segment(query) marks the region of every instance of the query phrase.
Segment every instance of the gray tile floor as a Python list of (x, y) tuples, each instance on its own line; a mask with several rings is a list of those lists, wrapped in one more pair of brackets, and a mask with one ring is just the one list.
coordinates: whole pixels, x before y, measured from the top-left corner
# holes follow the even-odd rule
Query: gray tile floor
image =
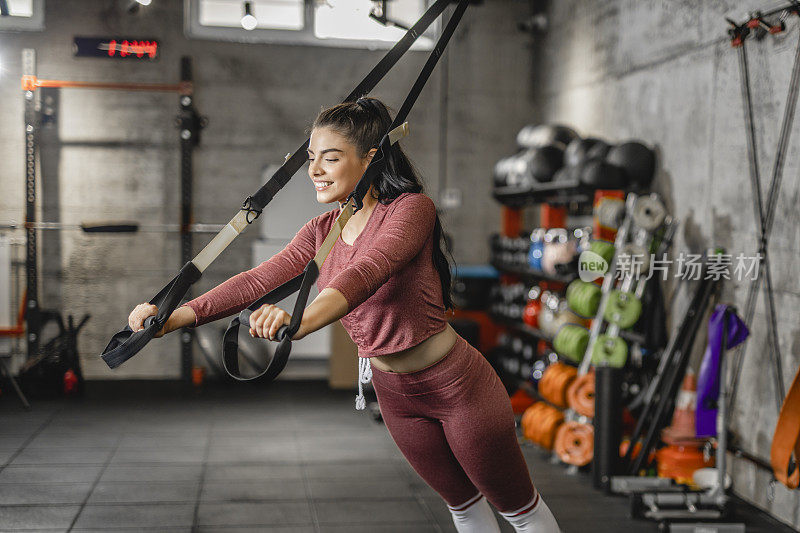
[[(85, 400), (38, 402), (26, 413), (9, 392), (0, 398), (0, 531), (171, 531), (301, 533), (453, 532), (454, 528), (444, 503), (409, 467), (381, 424), (353, 410), (353, 393), (329, 391), (324, 383), (280, 382), (268, 388), (244, 386), (207, 388), (200, 393), (176, 384), (129, 383), (92, 383)], [(627, 519), (628, 500), (604, 496), (593, 490), (586, 475), (565, 475), (563, 467), (550, 464), (540, 451), (526, 446), (524, 450), (534, 481), (566, 532), (656, 532), (656, 525)], [(501, 520), (503, 532), (514, 531)], [(773, 525), (763, 531), (777, 531)]]

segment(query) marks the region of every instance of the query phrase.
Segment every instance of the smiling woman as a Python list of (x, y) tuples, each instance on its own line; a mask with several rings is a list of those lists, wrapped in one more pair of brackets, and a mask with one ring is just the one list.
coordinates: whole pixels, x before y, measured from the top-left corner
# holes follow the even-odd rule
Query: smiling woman
[[(314, 183), (318, 203), (345, 202), (369, 164), (375, 151), (373, 148), (366, 156), (362, 157), (357, 148), (349, 142), (345, 136), (328, 127), (318, 127), (313, 130), (310, 139), (308, 152), (309, 156), (309, 175)], [(368, 197), (365, 201), (365, 208), (370, 211), (372, 206), (367, 206)]]
[[(202, 324), (241, 311), (246, 305), (298, 275), (323, 246), (333, 246), (319, 269), (317, 283), (319, 294), (303, 313), (296, 340), (339, 319), (357, 346), (359, 358), (359, 391), (355, 408), (364, 409), (362, 385), (372, 379), (384, 421), (394, 441), (416, 472), (446, 501), (459, 533), (500, 532), (488, 501), (496, 507), (517, 532), (555, 533), (559, 525), (534, 487), (516, 436), (513, 412), (504, 386), (486, 359), (451, 328), (444, 313), (452, 306), (450, 267), (444, 253), (442, 229), (433, 201), (423, 193), (422, 181), (397, 142), (381, 149), (381, 171), (377, 171), (363, 200), (363, 207), (350, 217), (342, 229), (341, 238), (332, 243), (327, 238), (342, 209), (350, 209), (349, 198), (393, 122), (386, 105), (374, 98), (362, 98), (323, 110), (313, 124), (308, 150), (308, 173), (315, 186), (316, 201), (324, 203), (338, 202), (340, 207), (310, 220), (284, 249), (254, 269), (241, 273), (178, 309), (167, 323), (167, 329)], [(279, 329), (292, 323), (290, 314), (271, 303), (255, 308), (249, 319), (250, 335), (274, 339)], [(144, 303), (131, 313), (130, 328), (136, 331), (155, 307)]]

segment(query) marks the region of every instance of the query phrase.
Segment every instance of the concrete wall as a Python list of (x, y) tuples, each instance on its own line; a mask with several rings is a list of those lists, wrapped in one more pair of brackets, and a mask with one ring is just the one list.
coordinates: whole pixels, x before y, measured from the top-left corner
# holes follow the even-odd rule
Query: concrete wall
[[(62, 0), (46, 2), (45, 32), (0, 33), (0, 214), (0, 222), (23, 221), (23, 100), (19, 85), (22, 49), (36, 48), (39, 77), (74, 80), (178, 82), (180, 56), (193, 56), (197, 107), (210, 120), (195, 158), (195, 221), (206, 223), (225, 223), (247, 195), (258, 189), (264, 165), (278, 162), (304, 140), (306, 128), (322, 106), (335, 104), (379, 59), (383, 52), (304, 46), (251, 45), (186, 39), (182, 30), (182, 3), (177, 0), (157, 0), (134, 16), (126, 13), (123, 0)], [(72, 224), (89, 219), (139, 219), (148, 224), (178, 223), (179, 187), (179, 150), (173, 119), (178, 110), (177, 96), (170, 94), (62, 90), (56, 136), (66, 143), (46, 156), (44, 219)], [(510, 152), (516, 131), (533, 117), (529, 38), (515, 30), (516, 20), (529, 12), (526, 2), (493, 0), (469, 11), (449, 47), (447, 186), (463, 191), (463, 205), (443, 215), (445, 227), (455, 236), (455, 258), (460, 262), (484, 262), (487, 258), (487, 236), (499, 226), (499, 207), (489, 199), (491, 165)], [(178, 234), (141, 233), (127, 236), (92, 236), (66, 231), (51, 238), (44, 267), (42, 305), (78, 315), (88, 312), (94, 316), (79, 339), (85, 374), (92, 378), (171, 378), (179, 375), (179, 351), (176, 337), (156, 341), (112, 374), (97, 357), (113, 332), (123, 325), (132, 306), (151, 297), (179, 268)], [(441, 76), (436, 72), (410, 115), (413, 134), (404, 144), (426, 179), (429, 194), (436, 198), (444, 181), (439, 147)], [(162, 40), (161, 57), (156, 62), (132, 63), (71, 57), (72, 36), (115, 35), (153, 37)], [(251, 245), (260, 231), (249, 231), (208, 270), (198, 288), (205, 289), (252, 265)], [(398, 107), (428, 54), (411, 52), (373, 93)], [(292, 214), (305, 206), (281, 204), (280, 195), (269, 210)], [(135, 142), (134, 148), (102, 146), (99, 141)], [(312, 189), (308, 186), (308, 213), (314, 212)], [(197, 236), (196, 250), (211, 237)]]
[[(757, 1), (613, 0), (598, 2), (569, 0), (549, 3), (550, 30), (540, 38), (537, 48), (536, 99), (540, 120), (573, 124), (581, 133), (603, 136), (615, 141), (638, 137), (657, 146), (661, 166), (653, 188), (664, 195), (682, 225), (675, 251), (701, 252), (709, 245), (720, 245), (733, 254), (754, 255), (757, 235), (748, 172), (737, 54), (727, 39), (724, 15), (742, 19), (745, 12), (764, 5)], [(799, 284), (796, 277), (800, 250), (798, 192), (800, 121), (795, 121), (770, 249), (785, 385), (789, 384), (800, 363)], [(787, 35), (748, 43), (763, 184), (768, 183), (795, 49), (799, 38), (797, 19), (790, 19)], [(767, 330), (764, 306), (761, 299), (751, 329), (732, 427), (743, 447), (767, 460), (777, 415), (771, 360), (765, 347)], [(800, 526), (800, 496), (778, 485), (773, 502), (768, 500), (769, 475), (740, 460), (733, 467), (734, 491), (796, 527)], [(749, 282), (727, 282), (721, 299), (743, 309)], [(683, 308), (680, 297), (672, 312)]]

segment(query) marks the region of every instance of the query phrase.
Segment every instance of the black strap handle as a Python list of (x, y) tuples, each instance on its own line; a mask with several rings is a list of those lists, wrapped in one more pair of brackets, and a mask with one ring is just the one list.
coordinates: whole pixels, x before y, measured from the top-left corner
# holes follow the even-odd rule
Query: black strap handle
[[(291, 280), (285, 283), (251, 304), (232, 320), (223, 338), (223, 365), (227, 373), (232, 377), (240, 381), (251, 381), (255, 380), (267, 382), (275, 379), (285, 367), (291, 352), (291, 344), (292, 338), (299, 328), (301, 323), (303, 312), (307, 304), (310, 291), (319, 276), (319, 268), (313, 259), (307, 265), (303, 272)], [(251, 314), (260, 307), (266, 304), (274, 304), (286, 298), (295, 292), (299, 292), (294, 308), (290, 324), (280, 327), (274, 339), (279, 342), (274, 355), (269, 364), (261, 373), (248, 377), (242, 375), (238, 362), (238, 341), (239, 327), (243, 325), (248, 326)]]
[(178, 306), (191, 285), (201, 278), (202, 274), (191, 261), (184, 265), (175, 278), (168, 284), (149, 302), (158, 307), (158, 314), (145, 320), (144, 329), (134, 332), (128, 326), (116, 333), (104, 350), (101, 357), (111, 369), (116, 368), (139, 352), (163, 327), (169, 317)]

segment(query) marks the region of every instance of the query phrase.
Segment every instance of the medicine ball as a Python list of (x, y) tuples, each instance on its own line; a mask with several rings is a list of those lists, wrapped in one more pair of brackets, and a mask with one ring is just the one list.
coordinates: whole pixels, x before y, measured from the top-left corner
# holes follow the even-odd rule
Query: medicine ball
[(621, 168), (625, 174), (628, 181), (634, 186), (643, 189), (649, 187), (655, 175), (655, 152), (643, 144), (636, 141), (630, 141), (613, 147), (606, 156), (606, 161)]
[[(564, 153), (564, 164), (568, 166), (577, 166), (581, 164), (586, 160), (589, 159), (589, 152), (595, 145), (600, 144), (608, 146), (604, 141), (596, 138), (587, 138), (583, 139), (577, 138), (569, 143)], [(603, 158), (606, 154), (602, 154), (599, 158)]]
[(521, 129), (517, 136), (517, 142), (520, 147), (525, 148), (536, 148), (551, 145), (555, 145), (559, 147), (563, 150), (573, 139), (578, 138), (577, 133), (572, 129), (566, 126), (560, 125), (540, 125), (536, 126), (530, 125)]
[(494, 167), (493, 171), (494, 185), (496, 187), (504, 187), (508, 185), (508, 176), (514, 171), (516, 163), (515, 155), (498, 160)]
[(578, 165), (576, 166), (565, 166), (558, 170), (553, 177), (553, 182), (560, 183), (565, 187), (573, 186), (577, 185), (579, 181), (578, 177), (582, 166)]
[(583, 184), (596, 189), (625, 189), (628, 183), (625, 172), (621, 168), (600, 159), (592, 159), (585, 162), (580, 171), (580, 180)]
[(564, 154), (563, 150), (554, 145), (549, 145), (527, 151), (529, 155), (528, 158), (530, 173), (537, 182), (550, 182), (553, 178), (555, 174), (563, 164)]
[(611, 145), (603, 141), (599, 141), (587, 150), (586, 160), (591, 159), (605, 159), (607, 155), (611, 148)]

